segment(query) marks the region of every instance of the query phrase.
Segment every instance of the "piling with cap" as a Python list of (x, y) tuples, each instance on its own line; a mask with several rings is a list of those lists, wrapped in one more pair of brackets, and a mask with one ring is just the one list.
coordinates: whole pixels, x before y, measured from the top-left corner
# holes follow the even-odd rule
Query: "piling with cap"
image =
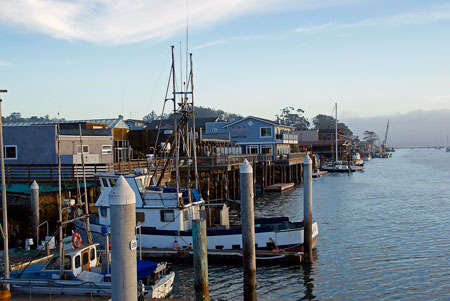
[(31, 197), (31, 201), (32, 223), (32, 235), (36, 246), (39, 245), (39, 233), (38, 228), (40, 223), (39, 208), (39, 186), (36, 181), (33, 181), (33, 182), (30, 187)]
[(303, 163), (304, 167), (303, 173), (304, 183), (304, 262), (309, 263), (313, 263), (312, 248), (312, 161), (308, 155), (305, 158)]
[(137, 301), (137, 269), (136, 254), (137, 244), (135, 232), (136, 223), (135, 212), (135, 206), (136, 200), (134, 192), (123, 176), (120, 176), (109, 195), (110, 201), (111, 223), (111, 264), (112, 296), (113, 300)]
[(243, 259), (244, 281), (244, 300), (256, 300), (256, 268), (255, 245), (254, 209), (253, 177), (253, 169), (249, 162), (245, 159), (240, 168), (240, 182), (241, 204), (242, 230)]
[(201, 219), (199, 220), (193, 220), (192, 225), (193, 254), (194, 270), (194, 276), (195, 298), (198, 301), (209, 300), (209, 293), (208, 270), (207, 248), (206, 235), (206, 221)]

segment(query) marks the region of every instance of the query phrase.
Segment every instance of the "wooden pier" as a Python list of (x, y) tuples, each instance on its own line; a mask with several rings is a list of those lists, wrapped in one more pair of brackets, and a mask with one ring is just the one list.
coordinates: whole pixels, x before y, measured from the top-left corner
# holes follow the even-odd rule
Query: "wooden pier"
[(314, 178), (318, 178), (323, 176), (324, 175), (328, 173), (328, 171), (319, 170), (317, 171), (312, 173), (312, 177)]
[(291, 188), (295, 186), (295, 183), (278, 183), (271, 185), (264, 188), (265, 191), (278, 191), (278, 192), (286, 190)]

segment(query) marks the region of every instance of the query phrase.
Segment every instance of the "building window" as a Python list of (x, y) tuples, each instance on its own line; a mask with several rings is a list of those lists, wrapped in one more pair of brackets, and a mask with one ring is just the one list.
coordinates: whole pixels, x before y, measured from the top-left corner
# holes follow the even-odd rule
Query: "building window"
[(111, 154), (113, 153), (112, 149), (112, 145), (102, 145), (102, 154)]
[(246, 153), (249, 154), (258, 154), (258, 145), (247, 145), (246, 148)]
[(174, 210), (161, 210), (160, 213), (161, 221), (164, 222), (171, 222), (175, 221), (175, 217)]
[(17, 146), (15, 145), (5, 145), (4, 148), (4, 156), (5, 160), (10, 160), (17, 159)]
[[(89, 146), (87, 145), (83, 145), (83, 153), (85, 154), (89, 153)], [(81, 145), (78, 145), (77, 148), (77, 154), (81, 154)]]
[(270, 145), (261, 145), (261, 154), (272, 154), (272, 146)]
[(265, 128), (267, 127), (264, 127), (260, 128), (260, 137), (272, 137), (272, 128), (269, 127)]

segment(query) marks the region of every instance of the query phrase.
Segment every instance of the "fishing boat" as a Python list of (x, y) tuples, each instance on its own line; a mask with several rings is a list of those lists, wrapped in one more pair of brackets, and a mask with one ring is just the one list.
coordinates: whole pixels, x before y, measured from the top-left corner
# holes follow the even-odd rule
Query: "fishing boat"
[[(111, 276), (109, 267), (102, 268), (99, 264), (99, 257), (97, 251), (97, 244), (93, 244), (77, 245), (77, 247), (71, 247), (69, 242), (69, 248), (65, 245), (66, 250), (64, 256), (63, 264), (64, 276), (61, 278), (60, 269), (60, 254), (55, 254), (49, 261), (34, 264), (12, 271), (10, 279), (2, 280), (2, 283), (10, 284), (14, 291), (19, 292), (38, 294), (56, 294), (79, 295), (106, 296), (111, 296)], [(140, 295), (155, 298), (164, 298), (170, 295), (173, 285), (175, 275), (164, 262), (159, 264), (149, 261), (137, 260), (138, 281), (142, 284), (140, 286), (136, 282), (136, 289), (139, 290)], [(73, 237), (77, 237), (78, 233), (75, 233)]]
[[(231, 250), (242, 249), (242, 229), (240, 225), (230, 225), (229, 208), (225, 202), (210, 203), (204, 201), (200, 193), (196, 159), (196, 139), (192, 129), (188, 128), (188, 121), (192, 118), (192, 128), (195, 129), (195, 123), (193, 89), (192, 55), (190, 61), (190, 71), (187, 82), (180, 85), (175, 82), (174, 52), (172, 47), (172, 66), (169, 78), (169, 85), (164, 103), (172, 100), (173, 104), (174, 127), (172, 132), (166, 141), (158, 145), (154, 149), (160, 148), (160, 154), (169, 154), (169, 156), (154, 154), (149, 170), (140, 169), (128, 174), (110, 172), (97, 174), (102, 191), (95, 204), (96, 212), (90, 214), (90, 231), (94, 234), (100, 234), (103, 227), (111, 225), (110, 210), (111, 201), (109, 194), (119, 177), (123, 176), (134, 192), (136, 199), (136, 220), (139, 224), (140, 229), (139, 242), (143, 248), (162, 249), (187, 249), (192, 247), (192, 222), (196, 219), (204, 219), (208, 221), (207, 234), (207, 248), (218, 250)], [(287, 216), (255, 219), (255, 239), (256, 249), (296, 251), (303, 251), (303, 223), (291, 221)], [(83, 232), (86, 228), (86, 222), (81, 219), (74, 222), (79, 231)], [(318, 237), (318, 227), (316, 222), (312, 224), (314, 245)], [(180, 167), (182, 167), (186, 176), (181, 186)], [(164, 178), (169, 169), (176, 177)], [(99, 235), (95, 235), (101, 245), (106, 242)], [(184, 91), (175, 91), (176, 86), (186, 87)]]
[[(90, 229), (93, 234), (102, 234), (102, 226), (111, 226), (109, 193), (119, 176), (123, 176), (135, 193), (136, 199), (136, 216), (141, 228), (140, 242), (143, 248), (190, 248), (192, 244), (192, 220), (202, 218), (216, 223), (209, 226), (207, 230), (207, 242), (208, 248), (219, 250), (242, 249), (242, 226), (230, 226), (229, 217), (229, 207), (224, 203), (215, 203), (207, 204), (203, 199), (197, 189), (191, 189), (189, 198), (187, 189), (180, 187), (178, 194), (175, 187), (164, 187), (146, 186), (146, 176), (135, 174), (102, 173), (98, 175), (102, 188), (102, 192), (95, 205), (97, 212), (90, 215)], [(303, 251), (303, 222), (291, 222), (288, 217), (273, 217), (255, 219), (255, 239), (256, 249), (284, 249), (288, 251)], [(318, 231), (317, 221), (313, 225), (313, 244), (317, 243)], [(85, 224), (83, 220), (78, 220), (74, 222), (80, 232), (85, 230)], [(105, 240), (98, 240), (99, 243), (104, 244)], [(100, 239), (101, 235), (92, 235)]]

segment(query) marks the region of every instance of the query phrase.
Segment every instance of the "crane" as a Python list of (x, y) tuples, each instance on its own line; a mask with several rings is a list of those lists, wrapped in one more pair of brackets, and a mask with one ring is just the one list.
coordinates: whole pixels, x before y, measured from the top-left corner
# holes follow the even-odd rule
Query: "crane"
[(386, 150), (386, 146), (388, 134), (389, 126), (389, 120), (388, 118), (387, 127), (386, 125), (386, 130), (383, 143), (382, 144), (382, 152), (385, 152)]

